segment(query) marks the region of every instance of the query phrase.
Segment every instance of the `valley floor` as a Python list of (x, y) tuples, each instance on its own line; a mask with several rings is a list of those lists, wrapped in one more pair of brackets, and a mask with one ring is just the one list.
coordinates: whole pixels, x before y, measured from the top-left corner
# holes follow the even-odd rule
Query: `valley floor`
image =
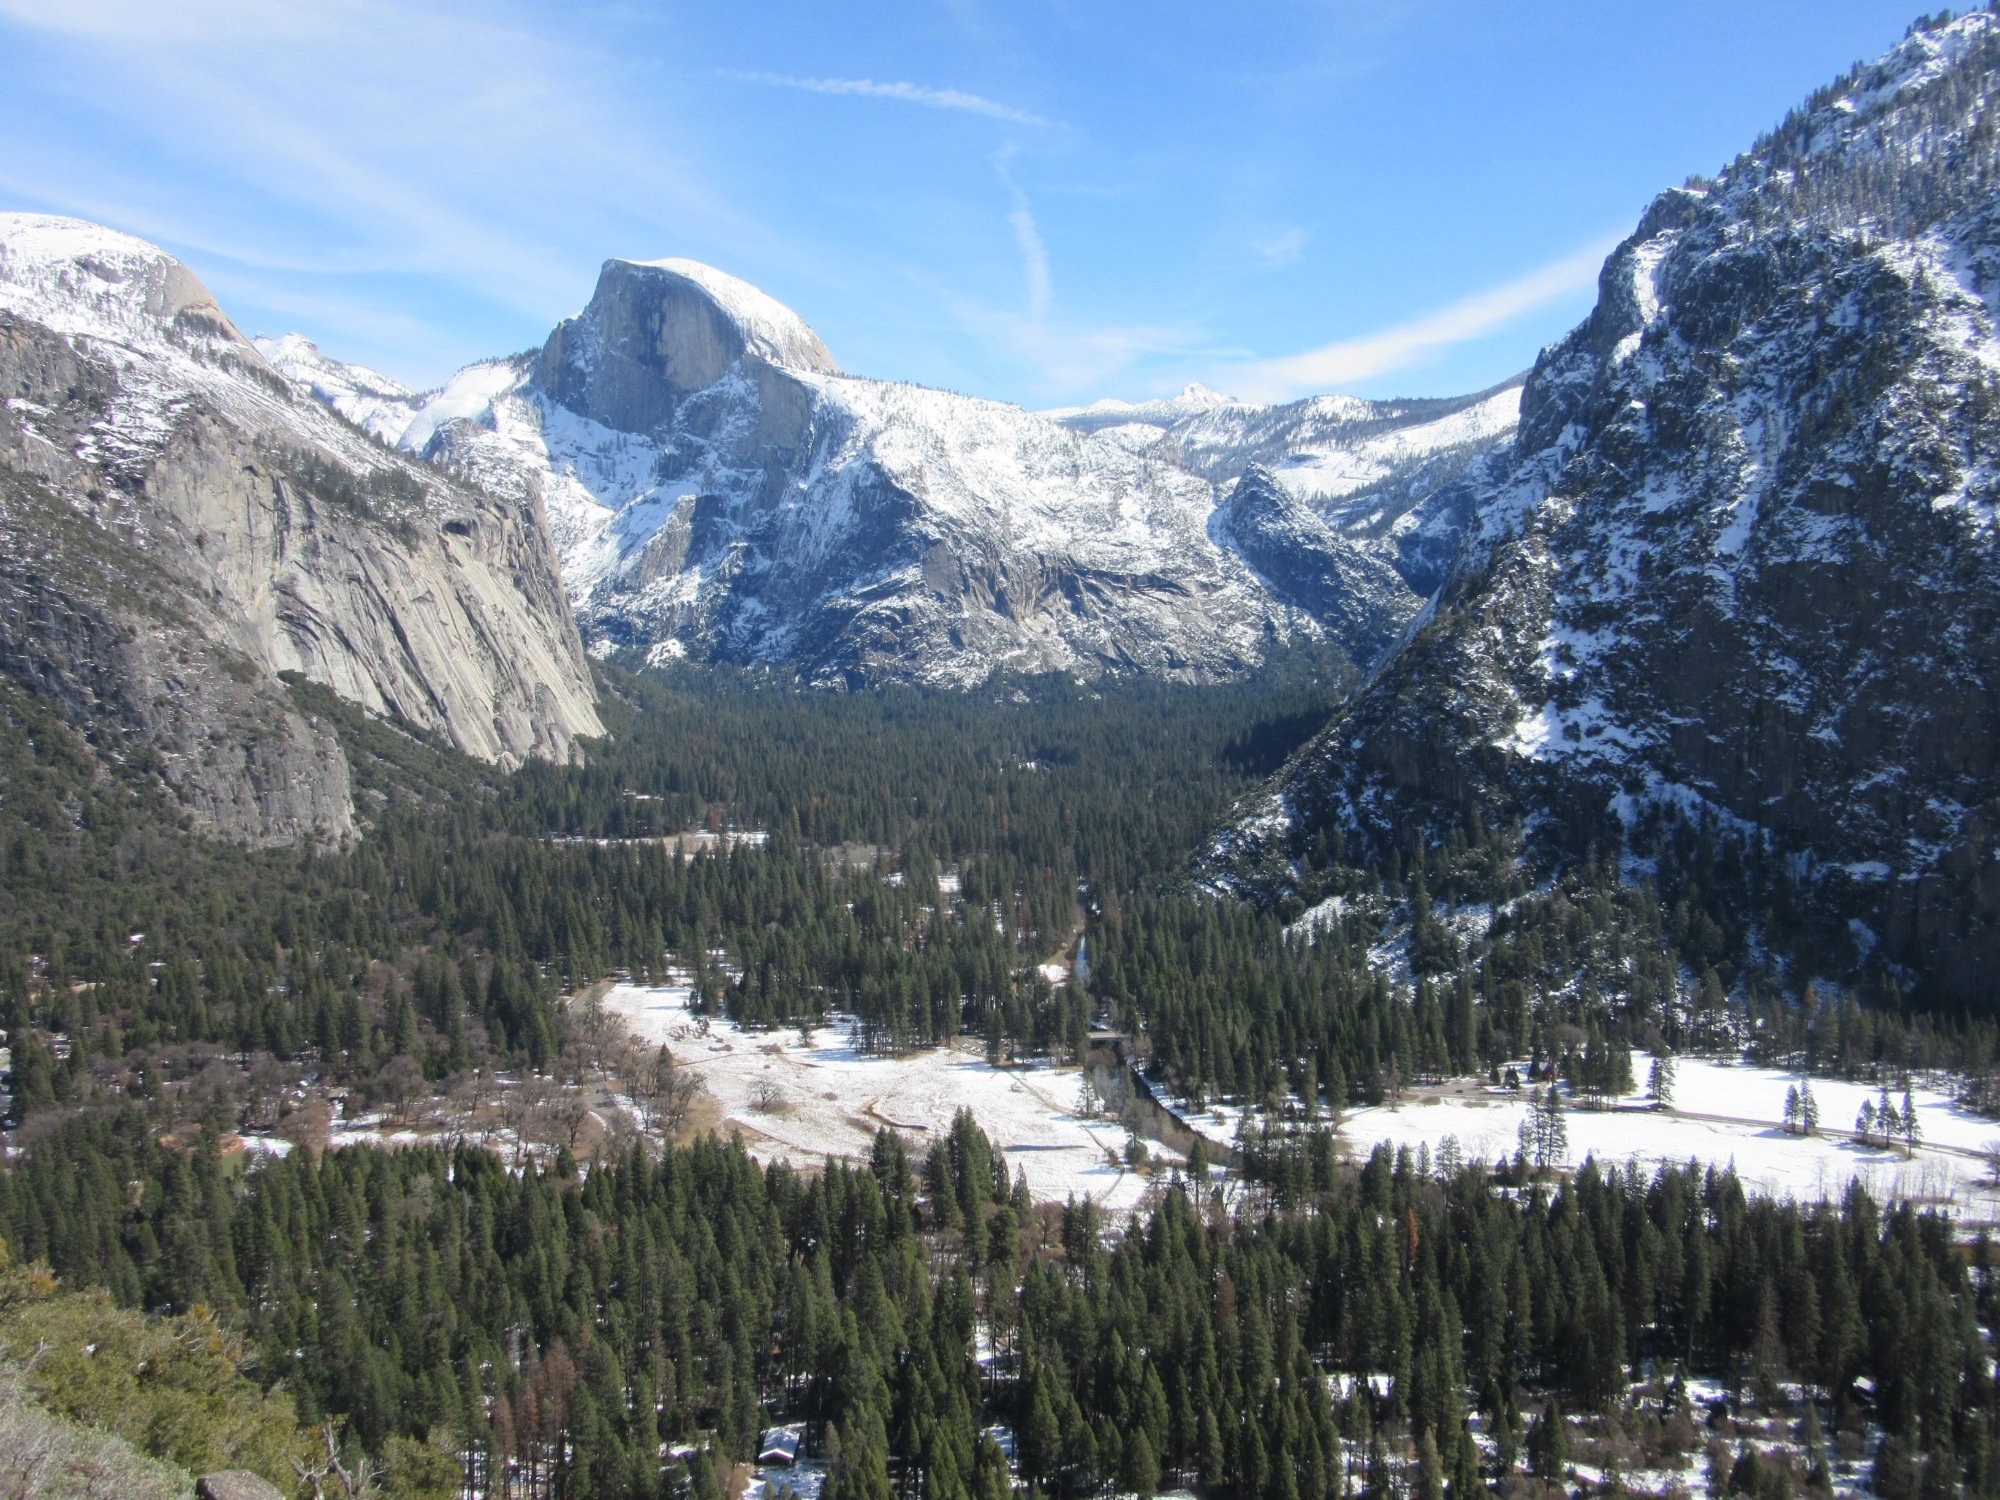
[(600, 1002), (644, 1042), (666, 1044), (678, 1062), (700, 1074), (719, 1113), (720, 1129), (739, 1131), (753, 1157), (811, 1165), (830, 1159), (867, 1160), (876, 1130), (894, 1126), (920, 1155), (925, 1140), (948, 1131), (958, 1109), (969, 1109), (1039, 1202), (1090, 1198), (1107, 1210), (1126, 1210), (1138, 1204), (1151, 1180), (1121, 1164), (1128, 1133), (1114, 1121), (1087, 1119), (1077, 1112), (1085, 1076), (1079, 1069), (1039, 1065), (994, 1066), (969, 1042), (892, 1057), (863, 1054), (849, 1044), (845, 1026), (818, 1027), (807, 1044), (798, 1030), (746, 1031), (723, 1018), (698, 1016), (689, 1010), (690, 989), (616, 984)]
[[(1572, 1107), (1565, 1113), (1571, 1166), (1593, 1155), (1605, 1166), (1635, 1161), (1645, 1172), (1662, 1163), (1731, 1165), (1750, 1192), (1805, 1201), (1837, 1200), (1857, 1177), (1878, 1200), (1904, 1200), (1936, 1207), (1968, 1225), (2000, 1222), (2000, 1194), (1988, 1152), (2000, 1139), (2000, 1122), (1971, 1112), (1935, 1088), (1912, 1087), (1923, 1137), (1912, 1152), (1857, 1140), (1853, 1126), (1862, 1104), (1880, 1097), (1876, 1087), (1823, 1077), (1809, 1080), (1820, 1111), (1820, 1128), (1810, 1137), (1784, 1128), (1786, 1092), (1804, 1082), (1799, 1074), (1722, 1060), (1678, 1058), (1672, 1107), (1657, 1110), (1645, 1099), (1643, 1085), (1605, 1110)], [(1402, 1104), (1353, 1111), (1344, 1118), (1340, 1134), (1351, 1156), (1363, 1158), (1379, 1143), (1437, 1153), (1447, 1137), (1455, 1137), (1464, 1160), (1512, 1158), (1528, 1107), (1528, 1091), (1461, 1083), (1406, 1091)], [(1233, 1138), (1233, 1126), (1208, 1115), (1193, 1119), (1220, 1140)], [(1646, 1054), (1634, 1052), (1634, 1077), (1644, 1081), (1650, 1064)]]

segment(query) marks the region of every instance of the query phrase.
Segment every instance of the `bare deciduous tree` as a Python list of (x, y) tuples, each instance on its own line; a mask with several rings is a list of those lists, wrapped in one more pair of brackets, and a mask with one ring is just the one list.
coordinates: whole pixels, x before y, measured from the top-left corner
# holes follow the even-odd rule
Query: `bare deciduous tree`
[(310, 1461), (294, 1459), (293, 1466), (312, 1500), (370, 1500), (381, 1493), (376, 1483), (377, 1469), (373, 1459), (361, 1457), (350, 1464), (342, 1460), (333, 1423), (321, 1424), (316, 1435), (324, 1443), (325, 1455), (323, 1459), (316, 1452)]
[(408, 1123), (412, 1103), (425, 1093), (425, 1081), (422, 1069), (415, 1059), (407, 1055), (400, 1055), (390, 1059), (380, 1070), (375, 1081), (374, 1092), (402, 1123)]
[(648, 1139), (665, 1146), (686, 1128), (703, 1085), (695, 1074), (677, 1063), (666, 1046), (650, 1049), (638, 1042), (629, 1042), (621, 1054), (620, 1080), (631, 1101), (641, 1129)]
[(574, 1155), (579, 1153), (594, 1121), (594, 1113), (588, 1091), (579, 1082), (557, 1086), (550, 1093), (544, 1106), (537, 1131), (540, 1138), (565, 1147)]
[(513, 1136), (515, 1150), (515, 1162), (517, 1166), (525, 1159), (531, 1140), (535, 1138), (537, 1123), (550, 1095), (551, 1085), (547, 1079), (535, 1074), (527, 1074), (499, 1091), (498, 1110), (503, 1128)]
[(330, 1140), (333, 1115), (332, 1107), (323, 1090), (315, 1088), (307, 1096), (303, 1103), (280, 1123), (279, 1134), (315, 1158), (323, 1153)]

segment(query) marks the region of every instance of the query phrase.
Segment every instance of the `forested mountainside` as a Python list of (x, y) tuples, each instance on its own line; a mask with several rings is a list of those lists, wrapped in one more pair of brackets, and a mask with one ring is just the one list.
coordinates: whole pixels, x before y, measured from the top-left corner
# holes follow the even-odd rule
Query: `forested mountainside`
[(6, 677), (53, 702), (105, 760), (145, 764), (162, 776), (197, 826), (259, 843), (338, 837), (353, 828), (349, 769), (331, 729), (296, 709), (280, 675), (296, 672), (375, 712), (392, 712), (480, 758), (511, 764), (531, 756), (567, 757), (578, 737), (600, 734), (592, 685), (540, 515), (490, 497), (375, 443), (316, 403), (297, 397), (238, 332), (190, 270), (149, 244), (78, 221), (17, 214), (0, 216), (0, 651)]
[[(437, 393), (418, 395), (330, 359), (299, 338), (267, 342), (263, 350), (288, 377), (381, 437), (503, 495), (546, 506), (580, 621), (595, 650), (789, 666), (814, 683), (909, 682), (964, 688), (1005, 672), (1109, 673), (1201, 682), (1241, 675), (1290, 640), (1324, 638), (1367, 667), (1420, 605), (1423, 588), (1400, 572), (1404, 550), (1453, 548), (1465, 518), (1420, 508), (1454, 462), (1512, 421), (1509, 392), (1463, 413), (1450, 403), (1375, 408), (1331, 422), (1294, 413), (1286, 432), (1307, 432), (1344, 476), (1338, 490), (1403, 485), (1339, 526), (1292, 527), (1285, 542), (1296, 561), (1276, 568), (1217, 511), (1218, 494), (1282, 439), (1261, 428), (1233, 436), (1223, 413), (1198, 437), (1206, 462), (1190, 467), (1179, 452), (957, 393), (844, 375), (804, 321), (753, 287), (693, 261), (607, 261), (590, 304), (529, 355), (468, 367)], [(1338, 576), (1341, 593), (1329, 599), (1322, 576)]]
[(1539, 360), (1521, 396), (1521, 426), (1508, 464), (1477, 497), (1478, 533), (1410, 644), (1217, 845), (1209, 869), (1265, 893), (1310, 902), (1341, 847), (1401, 851), (1519, 822), (1540, 840), (1645, 870), (1673, 825), (1697, 826), (1789, 914), (1787, 940), (1823, 973), (1881, 964), (1969, 1004), (1990, 1001), (1995, 938), (2000, 560), (1995, 481), (1996, 138), (1990, 108), (2000, 53), (1995, 17), (1985, 12), (1915, 31), (1897, 50), (1824, 90), (1719, 176), (1662, 194), (1606, 264), (1594, 313)]

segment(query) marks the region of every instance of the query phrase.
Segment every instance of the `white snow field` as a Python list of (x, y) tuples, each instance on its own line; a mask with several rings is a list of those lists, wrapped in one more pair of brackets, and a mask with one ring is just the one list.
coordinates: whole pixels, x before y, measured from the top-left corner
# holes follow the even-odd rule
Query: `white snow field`
[[(1651, 1059), (1636, 1051), (1632, 1062), (1640, 1090), (1609, 1111), (1570, 1108), (1566, 1116), (1571, 1166), (1593, 1154), (1605, 1166), (1633, 1161), (1646, 1170), (1664, 1162), (1732, 1165), (1748, 1191), (1803, 1201), (1836, 1200), (1857, 1177), (1879, 1201), (1904, 1200), (1930, 1205), (1972, 1222), (2000, 1221), (2000, 1196), (1984, 1153), (1989, 1142), (2000, 1141), (2000, 1121), (1973, 1114), (1930, 1087), (1911, 1089), (1923, 1136), (1912, 1156), (1850, 1140), (1862, 1101), (1880, 1098), (1877, 1087), (1823, 1078), (1809, 1080), (1819, 1108), (1819, 1133), (1807, 1138), (1783, 1129), (1785, 1094), (1803, 1081), (1798, 1074), (1726, 1061), (1678, 1058), (1672, 1111), (1646, 1109), (1643, 1090)], [(1417, 1091), (1399, 1107), (1368, 1108), (1349, 1113), (1340, 1130), (1351, 1156), (1363, 1157), (1380, 1141), (1395, 1147), (1427, 1145), (1434, 1155), (1447, 1135), (1456, 1137), (1464, 1160), (1512, 1158), (1528, 1094), (1481, 1088), (1474, 1091)], [(1892, 1089), (1892, 1099), (1900, 1110), (1901, 1092)]]
[[(1083, 1074), (1075, 1068), (989, 1066), (979, 1050), (963, 1045), (930, 1049), (899, 1057), (866, 1056), (849, 1046), (845, 1024), (819, 1028), (806, 1047), (797, 1029), (748, 1032), (723, 1019), (710, 1017), (705, 1035), (688, 1007), (690, 989), (618, 984), (601, 1001), (642, 1041), (666, 1044), (677, 1061), (699, 1073), (722, 1112), (723, 1128), (740, 1130), (746, 1147), (759, 1160), (811, 1165), (830, 1159), (866, 1160), (879, 1127), (895, 1126), (919, 1158), (931, 1138), (948, 1130), (958, 1109), (967, 1108), (1040, 1202), (1090, 1198), (1106, 1210), (1123, 1211), (1137, 1205), (1150, 1180), (1113, 1164), (1129, 1137), (1116, 1123), (1084, 1120), (1074, 1111)], [(764, 1104), (759, 1095), (775, 1089), (775, 1108)]]

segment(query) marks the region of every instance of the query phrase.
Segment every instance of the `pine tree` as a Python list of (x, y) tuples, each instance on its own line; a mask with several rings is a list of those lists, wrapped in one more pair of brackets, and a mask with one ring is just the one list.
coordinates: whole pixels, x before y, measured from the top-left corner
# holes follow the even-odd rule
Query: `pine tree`
[(1566, 1423), (1558, 1403), (1551, 1399), (1528, 1433), (1526, 1446), (1531, 1472), (1546, 1483), (1561, 1484), (1568, 1464), (1568, 1436)]
[(1160, 1485), (1160, 1470), (1150, 1438), (1143, 1427), (1134, 1430), (1127, 1436), (1123, 1446), (1122, 1485), (1143, 1500), (1152, 1500)]
[(1528, 1111), (1518, 1130), (1521, 1151), (1542, 1170), (1566, 1161), (1568, 1154), (1567, 1127), (1563, 1102), (1557, 1085), (1552, 1082), (1545, 1089), (1537, 1088), (1531, 1095)]
[(1671, 1054), (1663, 1053), (1654, 1058), (1649, 1071), (1648, 1088), (1648, 1097), (1661, 1108), (1672, 1107), (1675, 1083), (1675, 1064)]

